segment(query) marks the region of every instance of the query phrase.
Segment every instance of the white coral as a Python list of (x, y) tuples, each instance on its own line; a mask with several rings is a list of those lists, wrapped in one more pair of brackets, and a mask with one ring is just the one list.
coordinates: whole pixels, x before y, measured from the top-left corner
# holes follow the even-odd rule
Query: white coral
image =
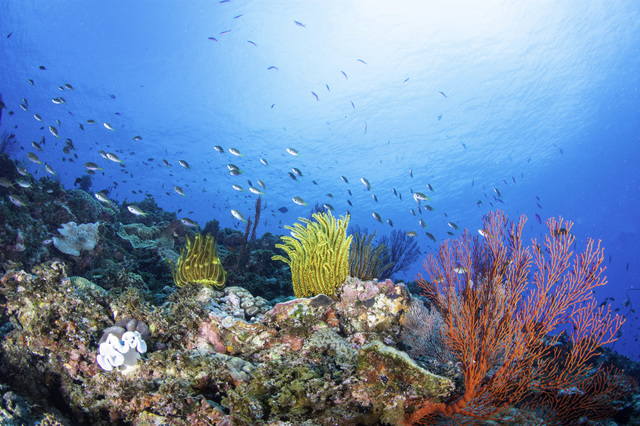
[(104, 342), (99, 344), (99, 354), (97, 357), (97, 362), (103, 370), (111, 371), (115, 368), (119, 368), (125, 370), (136, 365), (141, 353), (147, 352), (147, 346), (141, 335), (138, 331), (128, 331), (123, 333), (120, 340), (115, 334), (109, 334)]
[(66, 254), (76, 256), (80, 255), (81, 250), (86, 250), (90, 251), (94, 249), (99, 238), (98, 228), (99, 222), (83, 224), (78, 225), (74, 222), (69, 222), (64, 224), (58, 230), (60, 235), (52, 237), (53, 244), (57, 249)]

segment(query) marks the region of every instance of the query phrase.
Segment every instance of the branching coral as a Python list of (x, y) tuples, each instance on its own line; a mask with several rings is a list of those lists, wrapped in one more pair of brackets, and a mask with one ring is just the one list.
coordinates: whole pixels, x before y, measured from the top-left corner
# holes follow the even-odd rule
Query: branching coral
[(346, 232), (350, 216), (342, 217), (337, 220), (329, 212), (312, 214), (316, 222), (303, 218), (298, 218), (302, 223), (297, 223), (292, 226), (284, 226), (291, 231), (292, 237), (286, 236), (281, 237), (285, 244), (276, 244), (277, 248), (283, 249), (289, 258), (278, 255), (271, 258), (274, 260), (280, 260), (288, 264), (291, 269), (294, 293), (296, 297), (305, 297), (314, 296), (319, 294), (334, 295), (336, 288), (344, 282), (349, 271), (349, 254), (352, 236), (347, 236)]
[(354, 243), (350, 253), (349, 261), (350, 265), (349, 275), (353, 277), (357, 277), (363, 280), (371, 280), (375, 278), (380, 278), (382, 272), (393, 266), (392, 262), (385, 264), (390, 256), (389, 248), (383, 244), (379, 244), (374, 248), (371, 243), (376, 234), (375, 232), (367, 237), (365, 233), (353, 233)]
[(173, 263), (169, 261), (172, 271), (174, 281), (179, 288), (188, 283), (196, 283), (214, 287), (218, 289), (224, 288), (226, 280), (226, 273), (223, 268), (217, 253), (214, 237), (209, 235), (203, 238), (201, 234), (196, 234), (195, 238), (193, 242), (187, 237), (186, 253), (184, 248), (181, 249), (180, 256), (175, 267)]

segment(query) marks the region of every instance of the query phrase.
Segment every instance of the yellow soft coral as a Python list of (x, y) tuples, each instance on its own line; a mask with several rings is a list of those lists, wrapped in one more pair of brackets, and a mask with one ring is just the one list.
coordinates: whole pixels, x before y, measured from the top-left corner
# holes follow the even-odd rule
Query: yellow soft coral
[(188, 283), (196, 283), (214, 287), (218, 289), (224, 288), (226, 280), (226, 273), (223, 268), (217, 252), (214, 238), (210, 234), (203, 238), (198, 232), (193, 242), (187, 237), (186, 252), (184, 248), (181, 249), (180, 256), (175, 267), (170, 261), (174, 281), (177, 286), (181, 287)]
[(320, 294), (334, 295), (336, 290), (345, 280), (349, 271), (349, 253), (352, 236), (347, 236), (346, 232), (350, 216), (342, 217), (337, 220), (329, 213), (317, 213), (313, 215), (315, 222), (304, 218), (298, 218), (302, 223), (296, 223), (292, 226), (284, 226), (291, 231), (292, 237), (286, 236), (281, 237), (285, 244), (276, 244), (276, 247), (283, 249), (290, 259), (278, 255), (271, 258), (274, 260), (280, 260), (288, 264), (291, 268), (293, 288), (296, 297), (308, 297)]

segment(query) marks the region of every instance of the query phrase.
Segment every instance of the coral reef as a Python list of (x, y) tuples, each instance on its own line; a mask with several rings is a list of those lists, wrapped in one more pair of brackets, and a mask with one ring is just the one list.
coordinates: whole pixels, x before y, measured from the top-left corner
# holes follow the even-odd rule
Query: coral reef
[(299, 223), (284, 227), (291, 230), (292, 237), (286, 236), (281, 237), (285, 244), (277, 244), (276, 248), (281, 248), (289, 258), (278, 255), (273, 257), (274, 260), (281, 260), (290, 266), (292, 275), (293, 290), (296, 297), (306, 297), (320, 294), (333, 295), (340, 284), (346, 279), (349, 269), (349, 252), (352, 236), (347, 237), (346, 232), (350, 216), (342, 217), (337, 220), (329, 213), (313, 213), (314, 222), (304, 218), (298, 218), (306, 227)]
[(224, 288), (226, 280), (226, 273), (223, 268), (217, 253), (215, 241), (211, 235), (207, 235), (203, 238), (201, 234), (196, 234), (193, 242), (187, 238), (186, 251), (185, 248), (181, 249), (179, 258), (175, 266), (170, 262), (173, 277), (175, 284), (179, 287), (189, 284), (201, 284), (214, 287), (218, 289)]
[[(337, 301), (325, 295), (278, 304), (272, 308), (264, 301), (237, 287), (220, 291), (204, 286), (185, 286), (177, 290), (162, 307), (150, 305), (140, 291), (129, 290), (115, 297), (86, 280), (67, 278), (62, 263), (41, 265), (33, 274), (22, 271), (8, 271), (0, 281), (1, 318), (10, 319), (12, 326), (4, 337), (0, 354), (0, 376), (6, 378), (13, 392), (29, 401), (38, 401), (38, 405), (31, 405), (31, 418), (54, 420), (62, 423), (71, 417), (77, 422), (94, 424), (155, 422), (181, 425), (226, 422), (239, 425), (266, 424), (282, 421), (300, 425), (312, 418), (316, 424), (399, 424), (407, 412), (413, 412), (414, 402), (427, 398), (442, 402), (455, 390), (451, 380), (428, 372), (392, 345), (399, 339), (403, 311), (409, 308), (410, 296), (403, 284), (349, 279), (336, 292)], [(128, 374), (113, 374), (102, 370), (95, 361), (102, 332), (113, 324), (112, 318), (121, 319), (117, 324), (123, 329), (141, 329), (130, 321), (133, 317), (147, 324), (150, 334), (147, 353)]]
[(95, 248), (99, 237), (99, 222), (78, 225), (74, 222), (69, 222), (64, 224), (57, 230), (60, 235), (52, 237), (53, 245), (63, 253), (74, 256), (80, 256), (81, 250), (91, 251)]

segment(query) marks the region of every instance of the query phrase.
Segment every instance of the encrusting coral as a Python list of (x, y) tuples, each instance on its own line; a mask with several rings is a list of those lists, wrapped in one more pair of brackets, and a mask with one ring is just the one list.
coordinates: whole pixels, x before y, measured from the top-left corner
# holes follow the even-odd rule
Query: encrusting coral
[(284, 226), (291, 231), (292, 237), (286, 236), (281, 237), (285, 244), (276, 244), (276, 247), (284, 250), (289, 259), (279, 255), (271, 257), (275, 260), (280, 260), (290, 265), (294, 293), (297, 298), (313, 296), (320, 294), (334, 295), (336, 290), (345, 280), (349, 272), (349, 254), (352, 236), (347, 236), (346, 232), (350, 216), (342, 217), (336, 220), (329, 211), (328, 213), (316, 213), (312, 215), (316, 222), (303, 218), (298, 218), (304, 225), (296, 222), (293, 226)]
[(186, 253), (185, 248), (181, 249), (180, 256), (175, 266), (171, 261), (168, 261), (171, 266), (173, 278), (176, 285), (181, 287), (188, 283), (192, 284), (196, 283), (205, 285), (220, 289), (224, 288), (226, 281), (226, 273), (223, 268), (217, 253), (215, 241), (212, 235), (207, 235), (203, 238), (201, 234), (197, 233), (193, 242), (187, 236)]

